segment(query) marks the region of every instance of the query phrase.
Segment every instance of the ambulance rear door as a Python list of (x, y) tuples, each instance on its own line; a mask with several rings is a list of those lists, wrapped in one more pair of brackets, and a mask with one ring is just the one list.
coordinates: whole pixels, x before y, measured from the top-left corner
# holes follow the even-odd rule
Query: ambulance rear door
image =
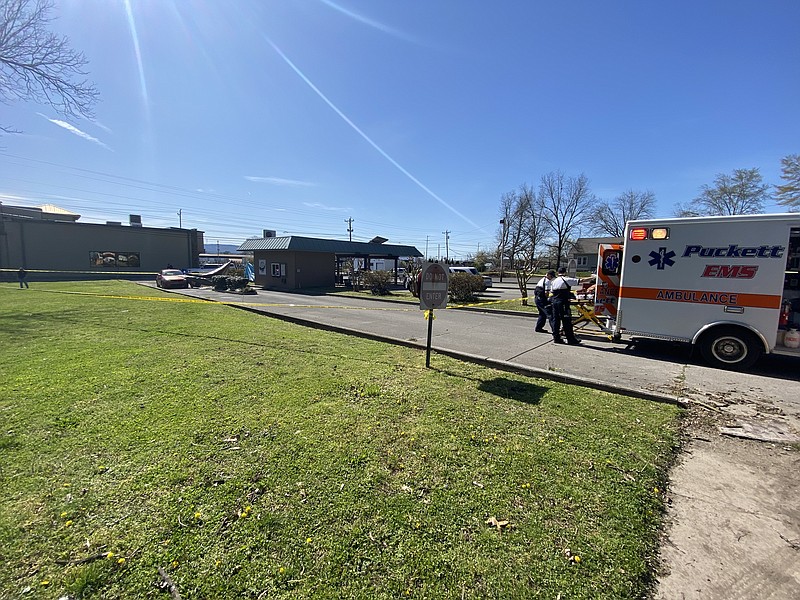
[(595, 315), (600, 319), (604, 319), (610, 324), (616, 321), (621, 269), (622, 267), (623, 245), (618, 243), (600, 243), (598, 250), (598, 267), (596, 277), (594, 308)]

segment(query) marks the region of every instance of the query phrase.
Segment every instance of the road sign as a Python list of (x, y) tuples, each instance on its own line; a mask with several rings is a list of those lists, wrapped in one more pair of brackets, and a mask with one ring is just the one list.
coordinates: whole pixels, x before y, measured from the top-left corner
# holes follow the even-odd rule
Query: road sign
[(437, 263), (425, 263), (422, 267), (420, 283), (420, 310), (429, 310), (445, 308), (447, 304), (448, 294), (449, 269)]

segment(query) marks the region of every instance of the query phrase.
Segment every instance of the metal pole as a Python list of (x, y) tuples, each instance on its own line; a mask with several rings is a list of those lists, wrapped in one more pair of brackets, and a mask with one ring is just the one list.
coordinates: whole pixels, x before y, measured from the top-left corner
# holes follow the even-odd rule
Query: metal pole
[(504, 253), (505, 233), (505, 219), (501, 219), (500, 223), (502, 226), (501, 241), (500, 264), (500, 276), (499, 280), (502, 284), (503, 278)]
[(426, 368), (430, 368), (430, 358), (432, 335), (432, 328), (434, 317), (434, 312), (431, 308), (428, 315), (428, 330), (427, 334), (426, 355)]

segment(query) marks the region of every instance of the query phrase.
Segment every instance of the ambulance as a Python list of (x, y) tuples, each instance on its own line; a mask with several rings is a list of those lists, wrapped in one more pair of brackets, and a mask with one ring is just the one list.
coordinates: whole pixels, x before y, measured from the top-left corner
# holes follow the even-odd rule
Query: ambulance
[(716, 367), (739, 370), (749, 368), (763, 355), (769, 353), (800, 356), (797, 340), (800, 323), (800, 213), (639, 220), (627, 222), (623, 244), (600, 244), (595, 298), (595, 315), (604, 320), (613, 340), (642, 338), (686, 342), (697, 348), (705, 361)]

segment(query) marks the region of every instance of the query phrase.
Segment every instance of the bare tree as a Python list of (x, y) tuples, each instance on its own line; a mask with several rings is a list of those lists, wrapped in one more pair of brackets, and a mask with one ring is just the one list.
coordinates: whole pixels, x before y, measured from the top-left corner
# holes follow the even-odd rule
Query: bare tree
[(782, 166), (782, 172), (781, 177), (785, 183), (781, 185), (777, 185), (775, 198), (780, 205), (791, 207), (800, 207), (800, 154), (795, 154), (786, 156), (781, 160)]
[(750, 169), (735, 169), (732, 175), (719, 174), (715, 177), (714, 186), (702, 185), (700, 196), (694, 200), (694, 206), (688, 208), (678, 205), (677, 216), (759, 214), (763, 212), (765, 202), (770, 199), (769, 184), (764, 184), (758, 168)]
[[(82, 78), (87, 74), (83, 69), (87, 62), (83, 54), (71, 49), (67, 38), (57, 36), (46, 28), (50, 20), (48, 14), (53, 5), (52, 0), (0, 0), (0, 101), (6, 104), (19, 100), (28, 100), (49, 105), (62, 115), (83, 116), (90, 117), (98, 95), (94, 86)], [(1, 127), (3, 131), (12, 132), (8, 127)]]
[(703, 215), (698, 209), (696, 205), (680, 203), (677, 203), (674, 208), (674, 216), (682, 218), (691, 217), (698, 217)]
[(526, 184), (521, 184), (517, 190), (504, 194), (501, 202), (503, 207), (506, 236), (506, 254), (510, 257), (511, 265), (515, 272), (522, 299), (523, 305), (527, 305), (527, 282), (534, 274), (538, 266), (536, 259), (539, 250), (542, 244), (543, 224), (537, 196), (532, 187)]
[(654, 192), (648, 191), (642, 192), (631, 190), (627, 190), (610, 202), (606, 201), (601, 202), (595, 215), (596, 222), (593, 227), (593, 231), (615, 237), (623, 236), (626, 223), (631, 220), (650, 218), (654, 216), (656, 203)]
[(566, 177), (561, 171), (548, 173), (542, 177), (539, 188), (539, 203), (542, 213), (542, 218), (554, 237), (554, 248), (558, 267), (569, 240), (576, 237), (579, 232), (594, 212), (596, 201), (595, 197), (590, 193), (588, 178), (583, 174), (577, 177)]

